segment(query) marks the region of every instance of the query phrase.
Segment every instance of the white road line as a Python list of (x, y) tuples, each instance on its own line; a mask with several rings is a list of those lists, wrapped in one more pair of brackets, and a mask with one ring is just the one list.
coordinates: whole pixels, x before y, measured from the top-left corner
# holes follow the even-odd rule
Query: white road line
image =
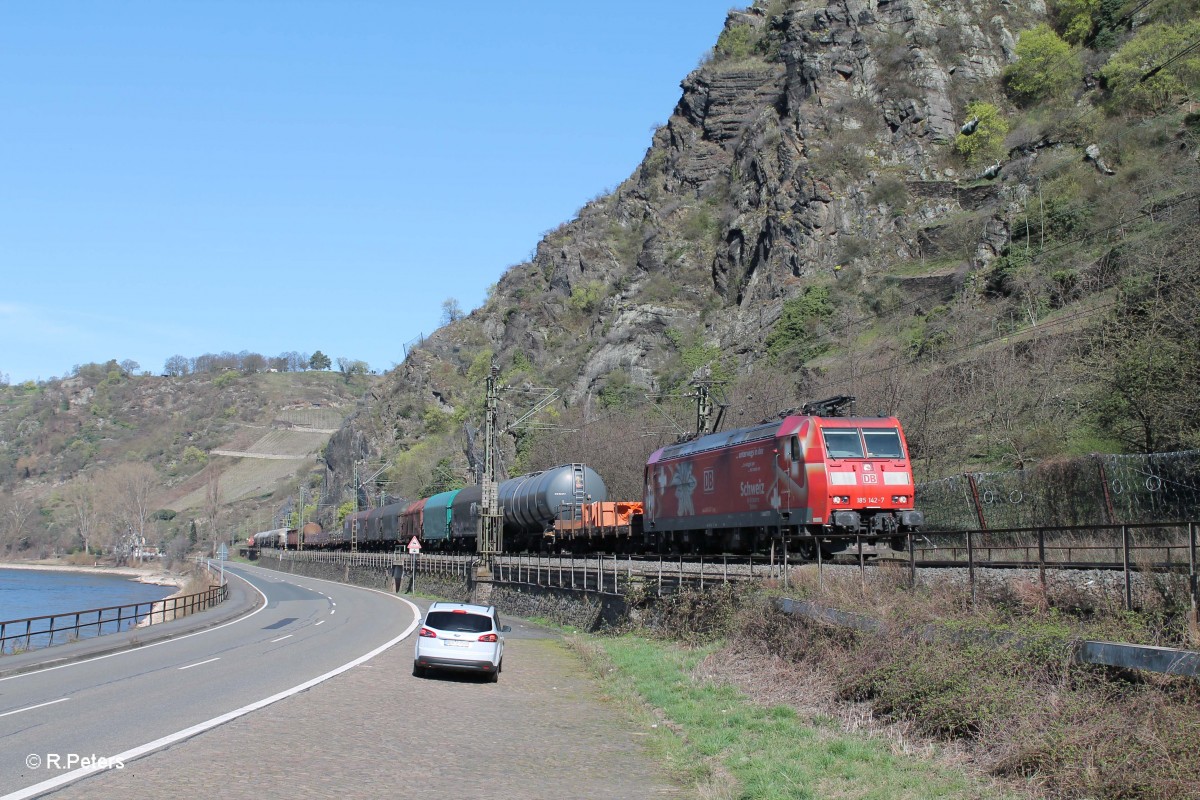
[(331, 608), (330, 613), (331, 615), (336, 613), (336, 611), (332, 609)]
[(11, 711), (3, 713), (0, 713), (0, 717), (3, 717), (20, 713), (31, 710), (64, 702), (71, 698), (64, 697), (57, 700), (51, 701)]
[(175, 733), (104, 759), (98, 759), (95, 766), (75, 770), (0, 797), (0, 800), (27, 800), (73, 782), (102, 769), (101, 765), (119, 761), (126, 764), (140, 757), (194, 736), (249, 713), (306, 690), (367, 661), (404, 640), (415, 630), (421, 618), (420, 609), (410, 601), (378, 590), (366, 589), (397, 599), (409, 606), (414, 614), (414, 620), (401, 634), (364, 655), (326, 673), (282, 692)]
[(220, 660), (220, 657), (216, 657), (200, 662), (177, 668), (180, 670), (184, 670), (210, 663)]
[(319, 625), (323, 624), (325, 620), (320, 620), (315, 623), (315, 625)]
[(273, 643), (277, 642), (282, 641), (288, 638), (290, 638), (295, 634), (289, 634), (284, 636), (283, 636), (273, 640), (269, 643)]

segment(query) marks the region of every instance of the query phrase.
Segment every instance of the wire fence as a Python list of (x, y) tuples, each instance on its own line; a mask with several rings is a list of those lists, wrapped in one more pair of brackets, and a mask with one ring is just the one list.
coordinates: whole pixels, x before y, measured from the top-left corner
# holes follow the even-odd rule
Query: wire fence
[(1067, 461), (1045, 462), (1027, 470), (969, 473), (917, 485), (915, 494), (917, 506), (925, 515), (924, 531), (1061, 526), (1104, 525), (1200, 520), (1200, 450), (1170, 453), (1139, 455), (1096, 455)]

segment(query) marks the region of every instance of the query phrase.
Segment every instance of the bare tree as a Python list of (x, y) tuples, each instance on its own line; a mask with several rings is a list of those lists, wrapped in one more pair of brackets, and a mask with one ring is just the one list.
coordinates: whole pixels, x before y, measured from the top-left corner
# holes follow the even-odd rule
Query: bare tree
[(93, 546), (102, 544), (96, 541), (103, 513), (96, 485), (89, 476), (81, 475), (66, 485), (62, 493), (63, 508), (67, 512), (70, 522), (83, 542), (85, 553), (90, 553)]
[(206, 480), (205, 507), (205, 516), (209, 523), (211, 533), (211, 537), (214, 541), (221, 538), (219, 525), (221, 512), (220, 489), (220, 473), (214, 464), (210, 464), (207, 471)]
[(164, 365), (164, 373), (169, 376), (178, 377), (188, 375), (191, 369), (191, 363), (189, 359), (181, 355), (175, 355), (167, 359)]
[(151, 502), (153, 495), (161, 486), (157, 473), (150, 465), (142, 463), (126, 463), (114, 466), (105, 471), (105, 483), (111, 504), (112, 518), (116, 525), (120, 542), (119, 551), (126, 551), (134, 545), (144, 541), (146, 527), (152, 512)]
[(442, 324), (451, 324), (463, 318), (464, 314), (456, 298), (451, 297), (443, 301), (442, 306)]
[(28, 523), (37, 511), (36, 506), (25, 498), (15, 495), (8, 495), (0, 498), (0, 549), (9, 554), (22, 549), (26, 546), (28, 537)]

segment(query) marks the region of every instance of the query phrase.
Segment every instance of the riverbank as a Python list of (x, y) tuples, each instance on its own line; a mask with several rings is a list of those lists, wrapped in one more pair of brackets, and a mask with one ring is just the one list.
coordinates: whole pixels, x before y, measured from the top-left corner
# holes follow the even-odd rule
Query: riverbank
[(61, 559), (41, 559), (29, 561), (0, 561), (0, 568), (8, 569), (119, 575), (141, 583), (169, 586), (174, 587), (177, 591), (183, 589), (188, 583), (188, 576), (168, 571), (159, 566), (128, 567), (100, 564), (92, 566), (69, 564)]

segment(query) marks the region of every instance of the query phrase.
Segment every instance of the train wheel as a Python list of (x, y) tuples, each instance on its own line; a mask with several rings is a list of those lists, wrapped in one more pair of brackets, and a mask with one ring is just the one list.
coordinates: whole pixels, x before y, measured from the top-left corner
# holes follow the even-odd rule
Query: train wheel
[(806, 538), (798, 541), (797, 546), (797, 552), (801, 559), (805, 561), (814, 561), (816, 558), (816, 545), (814, 539), (810, 538)]

